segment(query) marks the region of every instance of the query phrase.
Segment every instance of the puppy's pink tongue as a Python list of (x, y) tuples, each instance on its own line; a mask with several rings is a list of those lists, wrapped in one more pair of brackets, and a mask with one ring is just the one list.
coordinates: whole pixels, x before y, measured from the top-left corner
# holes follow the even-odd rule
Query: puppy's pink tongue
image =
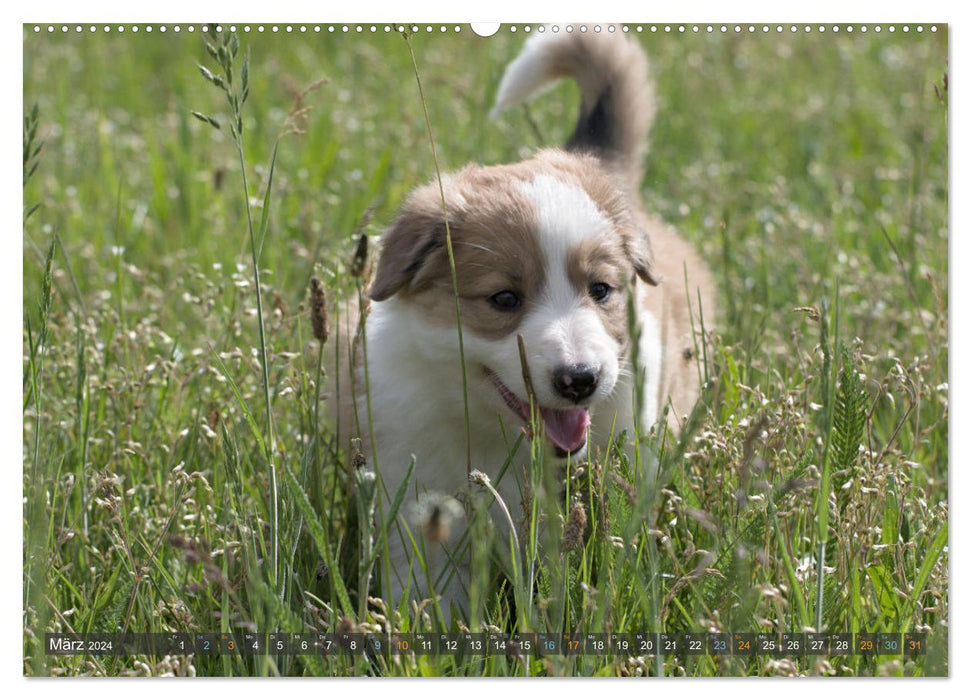
[(587, 408), (564, 409), (541, 408), (541, 413), (545, 426), (547, 436), (556, 446), (569, 453), (575, 452), (583, 446), (586, 440), (587, 431), (590, 424), (590, 416)]

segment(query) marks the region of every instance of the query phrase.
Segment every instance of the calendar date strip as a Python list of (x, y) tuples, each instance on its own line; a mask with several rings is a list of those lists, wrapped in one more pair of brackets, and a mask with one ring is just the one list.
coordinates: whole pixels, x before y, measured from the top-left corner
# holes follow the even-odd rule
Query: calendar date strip
[(508, 657), (570, 655), (603, 656), (736, 656), (801, 657), (824, 656), (920, 656), (926, 653), (926, 633), (844, 633), (830, 634), (808, 633), (598, 633), (576, 634), (539, 633), (503, 634), (489, 632), (444, 634), (434, 633), (367, 634), (262, 633), (195, 633), (74, 634), (49, 632), (45, 637), (45, 651), (49, 656), (220, 655), (258, 655), (377, 656), (397, 655), (504, 656)]

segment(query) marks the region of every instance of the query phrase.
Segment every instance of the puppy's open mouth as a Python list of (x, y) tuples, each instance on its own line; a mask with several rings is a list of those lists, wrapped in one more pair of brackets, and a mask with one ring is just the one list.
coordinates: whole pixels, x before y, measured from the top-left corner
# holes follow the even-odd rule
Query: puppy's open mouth
[[(539, 406), (540, 416), (543, 422), (546, 436), (555, 446), (558, 456), (563, 457), (577, 453), (585, 447), (590, 421), (589, 408), (583, 407), (561, 409)], [(530, 408), (529, 403), (518, 398), (491, 370), (487, 370), (487, 374), (510, 409), (519, 416), (526, 426), (529, 422)]]

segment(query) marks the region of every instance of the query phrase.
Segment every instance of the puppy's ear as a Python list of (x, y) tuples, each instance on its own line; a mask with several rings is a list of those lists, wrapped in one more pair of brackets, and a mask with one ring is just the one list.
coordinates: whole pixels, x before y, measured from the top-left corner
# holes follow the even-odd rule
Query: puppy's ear
[(369, 292), (369, 297), (374, 301), (384, 301), (409, 285), (420, 272), (434, 250), (444, 245), (444, 227), (441, 205), (431, 206), (413, 197), (382, 237), (380, 254), (376, 270)]
[(662, 280), (657, 270), (651, 242), (647, 232), (639, 227), (634, 227), (625, 237), (625, 245), (628, 256), (632, 263), (636, 273), (641, 280), (653, 286), (657, 286)]

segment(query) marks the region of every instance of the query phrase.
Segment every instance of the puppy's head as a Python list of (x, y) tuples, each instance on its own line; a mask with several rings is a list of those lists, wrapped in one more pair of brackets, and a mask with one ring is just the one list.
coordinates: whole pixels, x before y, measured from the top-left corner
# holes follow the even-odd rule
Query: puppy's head
[(532, 160), (509, 166), (469, 167), (444, 179), (445, 208), (437, 182), (415, 190), (384, 237), (381, 254), (369, 295), (377, 303), (395, 296), (416, 310), (423, 329), (435, 329), (418, 345), (436, 356), (451, 350), (458, 334), (443, 331), (455, 326), (455, 299), (446, 241), (446, 212), (451, 238), (470, 381), (481, 383), (470, 390), (492, 407), (526, 421), (530, 413), (517, 336), (524, 338), (531, 381), (547, 436), (560, 456), (581, 451), (586, 443), (591, 409), (612, 393), (622, 367), (628, 339), (627, 286), (636, 278), (656, 284), (652, 251), (646, 234), (636, 228), (623, 194), (594, 158), (547, 150)]

